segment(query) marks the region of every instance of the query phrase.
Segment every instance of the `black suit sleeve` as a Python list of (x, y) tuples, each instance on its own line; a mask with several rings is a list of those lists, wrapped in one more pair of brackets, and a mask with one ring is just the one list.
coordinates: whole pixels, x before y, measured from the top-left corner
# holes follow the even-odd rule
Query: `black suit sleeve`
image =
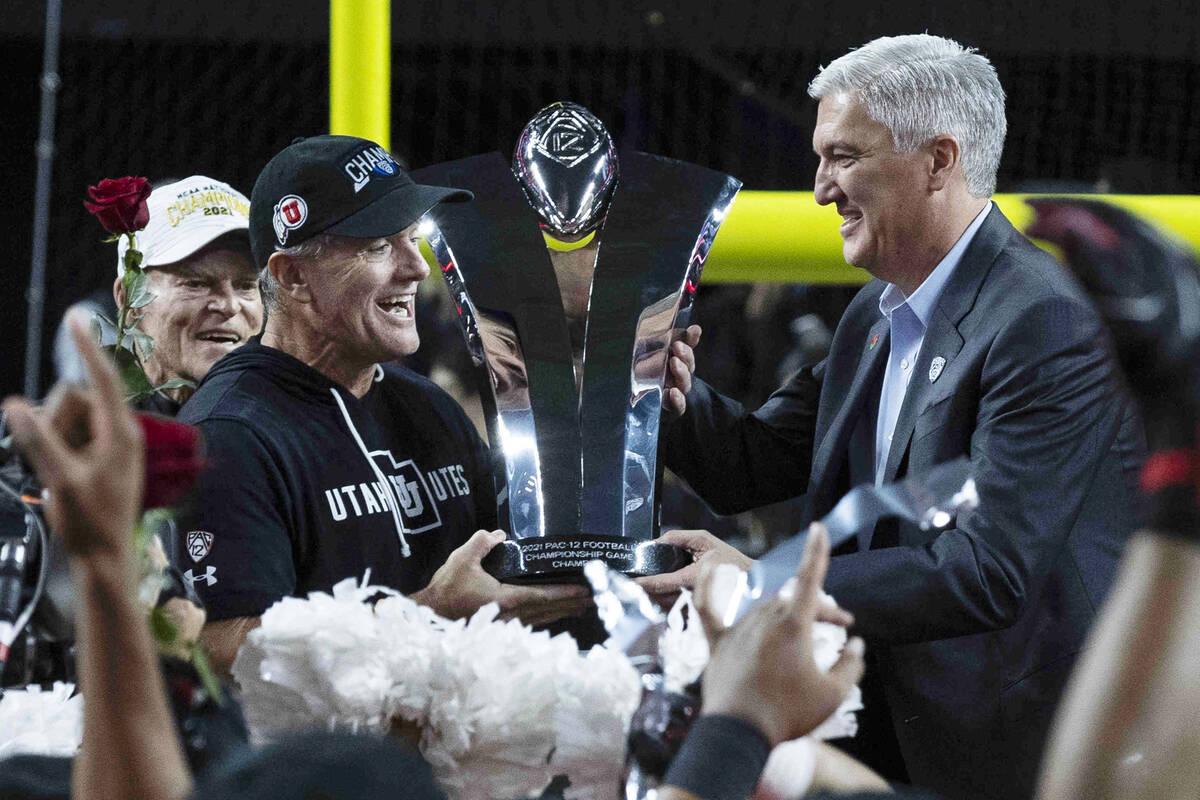
[(809, 482), (817, 408), (825, 362), (801, 370), (767, 400), (758, 410), (748, 414), (741, 404), (723, 396), (699, 379), (694, 379), (685, 414), (669, 426), (665, 437), (664, 464), (683, 479), (718, 513), (728, 514), (795, 497)]
[(832, 558), (825, 589), (858, 618), (856, 630), (869, 639), (896, 644), (946, 638), (1008, 627), (1017, 621), (1039, 590), (1067, 542), (1103, 459), (1108, 457), (1122, 423), (1129, 420), (1127, 400), (1115, 381), (1113, 363), (1096, 316), (1080, 301), (1056, 295), (1037, 300), (995, 337), (982, 364), (979, 406), (969, 447), (980, 501), (979, 508), (960, 517), (956, 526), (923, 544), (870, 550)]

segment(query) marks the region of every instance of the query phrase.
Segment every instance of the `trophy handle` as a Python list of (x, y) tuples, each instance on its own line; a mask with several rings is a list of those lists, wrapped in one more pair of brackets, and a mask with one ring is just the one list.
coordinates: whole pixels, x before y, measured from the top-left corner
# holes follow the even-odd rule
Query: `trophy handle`
[[(589, 312), (581, 408), (581, 431), (584, 460), (581, 528), (585, 533), (645, 540), (657, 537), (658, 435), (669, 348), (676, 329), (687, 324), (702, 269), (717, 232), (742, 184), (736, 178), (693, 164), (637, 152), (621, 154), (621, 176), (602, 231)], [(621, 487), (621, 502), (612, 502), (613, 487)]]
[[(439, 206), (430, 213), (436, 230), (429, 240), (457, 307), (472, 356), (482, 359), (480, 394), (485, 404), (502, 527), (517, 538), (576, 534), (579, 529), (579, 500), (581, 489), (580, 440), (573, 360), (557, 282), (536, 219), (505, 160), (496, 152), (413, 171), (413, 178), (474, 191), (476, 202)], [(472, 329), (479, 341), (472, 345)]]

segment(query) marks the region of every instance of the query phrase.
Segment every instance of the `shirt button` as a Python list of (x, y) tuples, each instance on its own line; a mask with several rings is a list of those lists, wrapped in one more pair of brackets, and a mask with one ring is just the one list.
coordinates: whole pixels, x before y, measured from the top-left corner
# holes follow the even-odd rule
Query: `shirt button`
[(909, 363), (906, 357), (905, 359), (902, 359), (901, 364), (902, 369), (907, 370), (909, 367)]

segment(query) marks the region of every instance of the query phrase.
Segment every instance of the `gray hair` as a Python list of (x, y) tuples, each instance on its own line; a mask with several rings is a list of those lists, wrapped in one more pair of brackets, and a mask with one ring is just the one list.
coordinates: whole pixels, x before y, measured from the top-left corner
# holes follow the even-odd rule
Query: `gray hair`
[[(318, 234), (297, 245), (289, 247), (276, 247), (276, 251), (295, 259), (314, 259), (319, 257), (335, 244), (339, 237), (329, 234)], [(268, 266), (264, 265), (259, 274), (259, 287), (265, 311), (269, 314), (277, 311), (279, 307), (279, 284), (271, 273)]]
[(983, 55), (952, 40), (927, 34), (878, 38), (824, 66), (808, 86), (808, 95), (819, 100), (844, 90), (863, 103), (870, 117), (890, 129), (896, 153), (910, 153), (938, 135), (950, 135), (958, 142), (968, 191), (975, 197), (988, 197), (995, 192), (996, 179), (1006, 131), (1005, 95), (992, 64)]

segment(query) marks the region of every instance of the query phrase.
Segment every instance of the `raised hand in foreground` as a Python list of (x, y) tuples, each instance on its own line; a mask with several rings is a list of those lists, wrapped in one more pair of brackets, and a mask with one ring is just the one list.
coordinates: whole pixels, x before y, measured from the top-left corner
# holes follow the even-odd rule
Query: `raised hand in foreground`
[[(65, 383), (56, 384), (43, 407), (37, 409), (25, 398), (8, 398), (3, 407), (13, 438), (36, 471), (46, 493), (43, 509), (50, 528), (60, 536), (68, 553), (73, 556), (94, 556), (126, 561), (133, 546), (132, 532), (140, 509), (144, 480), (144, 450), (141, 430), (125, 406), (121, 381), (107, 358), (85, 333), (86, 348), (75, 338), (91, 377), (91, 389)], [(77, 334), (77, 320), (71, 320), (71, 335)]]
[[(704, 565), (696, 585), (695, 606), (709, 638), (712, 654), (703, 679), (702, 713), (668, 772), (660, 798), (675, 800), (696, 796), (711, 800), (751, 796), (771, 748), (785, 741), (804, 736), (834, 712), (864, 671), (864, 642), (856, 637), (849, 640), (836, 664), (827, 672), (819, 670), (813, 658), (812, 627), (817, 618), (828, 618), (830, 613), (820, 599), (820, 589), (828, 566), (829, 552), (828, 534), (822, 526), (812, 526), (794, 589), (753, 608), (737, 625), (726, 629), (712, 595), (714, 566)], [(836, 620), (848, 625), (850, 616), (839, 609)]]
[(132, 532), (140, 508), (144, 478), (144, 455), (140, 429), (124, 403), (122, 386), (114, 367), (91, 339), (81, 319), (70, 320), (70, 333), (87, 367), (92, 388), (58, 385), (44, 408), (36, 410), (26, 399), (10, 398), (3, 403), (13, 437), (33, 465), (46, 491), (45, 516), (67, 549), (77, 596), (79, 675), (84, 698), (84, 738), (72, 771), (72, 796), (82, 798), (172, 798), (184, 796), (191, 789), (191, 779), (174, 726), (149, 629), (135, 595), (136, 573)]
[(713, 651), (703, 679), (703, 713), (723, 714), (743, 719), (761, 731), (772, 746), (808, 734), (835, 711), (863, 674), (864, 642), (856, 636), (848, 640), (838, 661), (827, 673), (819, 670), (813, 657), (812, 626), (818, 619), (848, 625), (853, 621), (847, 611), (827, 608), (819, 597), (829, 562), (829, 538), (824, 526), (814, 525), (811, 529), (794, 589), (751, 610), (739, 624), (726, 629), (712, 604), (712, 568), (705, 567), (696, 588), (695, 604)]

